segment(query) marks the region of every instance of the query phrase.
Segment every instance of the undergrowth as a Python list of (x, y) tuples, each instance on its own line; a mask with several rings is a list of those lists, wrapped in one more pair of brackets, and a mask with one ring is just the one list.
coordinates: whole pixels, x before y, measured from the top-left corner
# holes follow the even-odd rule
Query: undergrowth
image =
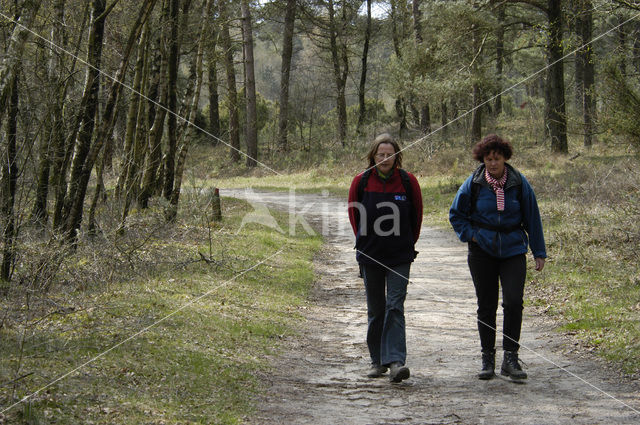
[[(56, 258), (45, 257), (56, 251), (50, 247), (34, 259), (24, 260), (16, 273), (22, 280), (8, 288), (1, 301), (0, 348), (0, 411), (27, 397), (31, 397), (0, 415), (0, 423), (110, 424), (114, 423), (143, 424), (239, 423), (253, 410), (252, 398), (259, 389), (259, 377), (270, 367), (264, 358), (278, 349), (278, 340), (294, 332), (300, 317), (298, 307), (304, 303), (313, 278), (311, 258), (322, 242), (299, 231), (296, 237), (278, 233), (262, 226), (240, 226), (241, 219), (251, 207), (240, 201), (223, 199), (223, 221), (211, 221), (206, 198), (194, 191), (184, 194), (178, 223), (165, 224), (160, 206), (132, 214), (125, 232), (104, 233), (92, 240), (82, 238), (76, 252), (60, 252)], [(38, 246), (32, 245), (32, 255), (38, 255)], [(284, 224), (287, 217), (277, 217)]]

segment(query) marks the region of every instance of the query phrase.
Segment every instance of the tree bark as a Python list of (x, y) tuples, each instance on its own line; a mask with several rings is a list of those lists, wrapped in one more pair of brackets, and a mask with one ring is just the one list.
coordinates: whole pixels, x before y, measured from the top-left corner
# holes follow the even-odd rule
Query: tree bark
[(16, 192), (18, 175), (17, 158), (17, 123), (19, 111), (18, 77), (18, 73), (14, 71), (12, 79), (8, 87), (8, 99), (6, 135), (7, 145), (6, 157), (2, 160), (2, 201), (3, 249), (2, 268), (1, 266), (0, 278), (5, 281), (9, 281), (11, 277), (11, 273), (15, 255), (15, 250), (14, 246), (16, 233), (14, 206), (15, 206)]
[[(189, 108), (189, 112), (188, 121), (193, 123), (195, 121), (203, 83), (203, 62), (205, 47), (205, 39), (207, 23), (211, 15), (211, 7), (214, 0), (207, 0), (203, 7), (201, 23), (201, 28), (199, 33), (198, 50), (196, 55), (194, 67), (195, 71), (195, 85), (192, 99)], [(181, 144), (178, 155), (175, 173), (175, 182), (170, 202), (170, 206), (166, 213), (165, 217), (168, 221), (172, 221), (176, 218), (182, 182), (188, 149), (195, 135), (195, 127), (189, 126), (181, 138)]]
[[(334, 78), (336, 86), (336, 102), (338, 139), (343, 147), (345, 146), (347, 133), (347, 117), (345, 91), (348, 72), (348, 61), (346, 47), (340, 40), (340, 46), (338, 46), (340, 35), (338, 31), (338, 24), (336, 21), (336, 13), (333, 0), (328, 0), (328, 8), (330, 40), (330, 47), (334, 73)], [(345, 12), (343, 6), (343, 18)]]
[(627, 50), (626, 46), (627, 42), (627, 36), (624, 23), (625, 19), (623, 15), (619, 15), (616, 17), (617, 23), (616, 21), (617, 28), (615, 32), (617, 39), (618, 46), (619, 68), (622, 76), (627, 76), (627, 62), (626, 60)]
[(227, 90), (229, 114), (230, 157), (232, 162), (238, 162), (240, 159), (240, 135), (238, 105), (236, 82), (236, 76), (234, 64), (234, 57), (229, 28), (229, 19), (227, 13), (227, 7), (226, 0), (219, 0), (219, 14), (221, 22), (221, 42), (224, 52), (226, 76), (227, 78)]
[(448, 133), (448, 115), (447, 104), (445, 100), (441, 100), (441, 129), (443, 137), (446, 137)]
[(147, 50), (148, 30), (148, 22), (143, 29), (137, 49), (137, 55), (132, 86), (133, 93), (130, 94), (126, 123), (126, 127), (124, 139), (124, 146), (121, 170), (116, 187), (116, 198), (121, 198), (123, 193), (128, 198), (131, 190), (133, 190), (133, 180), (140, 168), (140, 164), (137, 162), (135, 153), (136, 149), (137, 132), (139, 123), (143, 119), (139, 114), (140, 110), (139, 106), (141, 102), (140, 96), (136, 93), (144, 93), (142, 77), (143, 79), (144, 68)]
[[(149, 122), (152, 123), (148, 137), (147, 155), (146, 166), (143, 173), (141, 190), (138, 199), (138, 204), (145, 210), (148, 206), (148, 201), (159, 188), (158, 171), (161, 165), (162, 155), (162, 140), (167, 110), (166, 111), (167, 99), (167, 74), (168, 52), (162, 50), (161, 54), (152, 61), (151, 70), (153, 76), (151, 80), (149, 96), (153, 99), (157, 93), (160, 107), (156, 107), (152, 102), (149, 107)], [(161, 46), (166, 45), (170, 36), (168, 23), (169, 15), (168, 7), (165, 7), (163, 18), (163, 26), (164, 30), (158, 41), (161, 50)], [(158, 58), (160, 62), (159, 66), (156, 65)]]
[(372, 28), (372, 17), (371, 0), (366, 0), (367, 8), (367, 13), (364, 42), (361, 63), (362, 63), (361, 70), (361, 77), (358, 91), (359, 111), (357, 126), (357, 130), (358, 134), (362, 135), (362, 127), (363, 127), (366, 114), (366, 105), (365, 101), (367, 72), (367, 66), (369, 46)]
[(2, 123), (6, 110), (5, 106), (9, 99), (11, 93), (11, 89), (18, 67), (20, 63), (26, 42), (29, 36), (29, 30), (42, 3), (37, 0), (26, 0), (16, 15), (20, 17), (16, 20), (17, 24), (14, 27), (0, 66), (0, 126)]
[(289, 89), (290, 77), (293, 49), (293, 40), (297, 7), (297, 0), (287, 0), (283, 34), (282, 49), (280, 92), (279, 108), (280, 106), (278, 129), (278, 146), (280, 151), (285, 152), (289, 149), (288, 137), (289, 125)]
[(246, 133), (247, 153), (246, 164), (249, 168), (257, 166), (258, 146), (257, 123), (256, 89), (255, 84), (254, 55), (252, 20), (248, 0), (241, 0), (243, 43), (245, 62), (244, 66), (245, 72), (246, 119)]
[[(58, 54), (52, 49), (49, 54), (49, 63), (47, 72), (48, 96), (50, 114), (46, 118), (45, 130), (40, 142), (38, 171), (34, 205), (30, 217), (30, 221), (40, 227), (44, 227), (48, 219), (47, 202), (49, 191), (49, 180), (51, 172), (52, 157), (57, 149), (64, 144), (63, 123), (62, 111), (64, 106), (65, 93), (63, 72), (64, 68), (64, 55)], [(65, 12), (65, 0), (56, 0), (54, 7), (54, 22), (51, 28), (51, 39), (55, 45), (66, 49), (64, 32)]]
[[(471, 141), (473, 145), (482, 139), (482, 109), (481, 89), (478, 82), (474, 81), (472, 85), (472, 97), (473, 109), (471, 119)], [(481, 48), (480, 43), (480, 38), (478, 32), (479, 30), (477, 24), (472, 24), (472, 38), (474, 53), (479, 54)], [(472, 66), (472, 78), (476, 79), (479, 71), (478, 70), (477, 62), (475, 60)]]
[[(400, 46), (402, 40), (404, 40), (404, 34), (402, 18), (403, 14), (398, 11), (398, 0), (390, 0), (392, 39), (395, 54), (400, 59), (402, 59), (402, 52)], [(401, 96), (395, 100), (395, 108), (399, 123), (399, 136), (402, 138), (404, 134), (408, 131), (407, 120), (407, 111), (406, 100)]]
[[(60, 128), (60, 136), (54, 140), (56, 144), (53, 149), (54, 153), (53, 162), (53, 173), (51, 177), (51, 185), (55, 192), (55, 199), (52, 224), (54, 229), (62, 231), (64, 227), (65, 212), (64, 209), (65, 199), (68, 187), (67, 176), (76, 139), (81, 126), (83, 113), (88, 97), (83, 96), (80, 103), (70, 135), (63, 135), (63, 128)], [(74, 53), (68, 72), (74, 74), (77, 63), (76, 57), (78, 57), (86, 28), (91, 25), (90, 19), (92, 8), (91, 2), (86, 2), (83, 17), (83, 21), (79, 33), (75, 42)], [(59, 100), (62, 109), (65, 103), (69, 86), (71, 80), (67, 78)], [(61, 79), (63, 71), (65, 70), (61, 69)]]
[[(416, 45), (420, 45), (423, 43), (422, 28), (422, 13), (420, 9), (421, 0), (413, 0), (412, 5), (412, 11), (414, 34)], [(419, 113), (419, 120), (421, 132), (425, 134), (431, 133), (431, 120), (429, 103), (427, 102), (421, 105)]]
[(207, 51), (206, 60), (207, 58), (208, 78), (209, 102), (209, 130), (212, 135), (217, 138), (212, 141), (214, 146), (218, 144), (218, 140), (221, 136), (219, 105), (218, 78), (217, 68), (216, 49), (218, 35), (218, 31), (216, 30), (212, 38), (212, 44)]
[(69, 220), (73, 203), (77, 198), (77, 193), (81, 186), (81, 179), (85, 161), (89, 152), (97, 114), (99, 86), (99, 71), (101, 67), (101, 60), (106, 13), (106, 0), (92, 0), (91, 24), (88, 42), (87, 69), (83, 97), (81, 101), (82, 107), (79, 117), (79, 127), (75, 142), (74, 155), (63, 210), (64, 231), (71, 242), (75, 241), (75, 226)]
[(498, 23), (496, 31), (496, 78), (498, 86), (494, 104), (494, 112), (496, 116), (500, 115), (503, 109), (501, 93), (503, 89), (502, 85), (503, 79), (504, 49), (504, 39), (505, 31), (504, 27), (505, 23), (505, 8), (504, 4), (500, 4), (497, 11)]
[[(593, 49), (591, 44), (578, 51), (577, 62), (581, 63), (582, 73), (582, 78), (581, 82), (583, 129), (584, 134), (583, 141), (585, 147), (591, 147), (593, 143), (594, 126), (596, 109), (595, 96), (595, 66), (593, 58)], [(581, 9), (578, 21), (579, 35), (579, 41), (582, 46), (592, 41), (593, 22), (592, 5), (591, 0), (580, 0)]]
[[(114, 80), (111, 84), (108, 96), (95, 139), (88, 147), (85, 161), (79, 164), (80, 168), (76, 182), (76, 190), (73, 197), (70, 197), (70, 212), (66, 222), (65, 230), (70, 242), (75, 243), (82, 219), (85, 197), (91, 173), (101, 150), (105, 143), (110, 143), (115, 123), (117, 110), (116, 106), (123, 87), (120, 83), (124, 78), (128, 65), (129, 58), (139, 36), (143, 25), (154, 7), (156, 0), (144, 0), (137, 18), (130, 31), (123, 53), (119, 69)], [(103, 14), (102, 24), (103, 26), (108, 12)]]
[(547, 76), (546, 92), (547, 102), (546, 126), (548, 134), (551, 140), (551, 148), (553, 152), (568, 153), (567, 130), (565, 99), (564, 75), (562, 37), (563, 21), (561, 4), (561, 0), (548, 0), (548, 5), (547, 9), (549, 24), (549, 38), (547, 46), (547, 53), (549, 66)]
[(164, 197), (169, 201), (173, 188), (174, 173), (177, 144), (177, 79), (179, 63), (179, 4), (180, 0), (170, 0), (170, 21), (171, 29), (169, 42), (168, 77), (167, 81), (168, 93), (168, 100), (167, 107), (169, 111), (167, 119), (167, 148), (165, 156), (164, 171)]

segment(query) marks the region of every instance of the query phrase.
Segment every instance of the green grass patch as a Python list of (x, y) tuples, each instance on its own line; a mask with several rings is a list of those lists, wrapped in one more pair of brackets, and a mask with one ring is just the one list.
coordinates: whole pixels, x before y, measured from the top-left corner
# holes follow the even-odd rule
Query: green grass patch
[[(3, 407), (47, 385), (63, 374), (88, 361), (149, 326), (148, 330), (117, 347), (6, 413), (6, 419), (12, 423), (106, 424), (117, 423), (195, 424), (200, 423), (238, 424), (252, 411), (254, 395), (260, 390), (257, 376), (270, 368), (264, 357), (278, 350), (280, 338), (295, 332), (300, 319), (297, 308), (304, 304), (314, 277), (311, 260), (323, 241), (300, 232), (294, 237), (261, 226), (247, 226), (238, 232), (242, 216), (252, 208), (242, 202), (225, 198), (223, 205), (224, 219), (220, 224), (194, 220), (178, 223), (173, 237), (153, 237), (141, 249), (125, 251), (144, 273), (133, 278), (101, 285), (93, 283), (80, 290), (60, 286), (51, 288), (46, 299), (59, 305), (57, 309), (38, 308), (32, 298), (30, 307), (9, 306), (7, 298), (3, 300), (3, 311), (10, 312), (0, 329), (0, 398)], [(274, 214), (284, 229), (289, 217)], [(251, 267), (282, 249), (281, 253), (255, 268)], [(147, 269), (139, 265), (155, 259), (154, 267)], [(73, 268), (92, 260), (75, 259)]]

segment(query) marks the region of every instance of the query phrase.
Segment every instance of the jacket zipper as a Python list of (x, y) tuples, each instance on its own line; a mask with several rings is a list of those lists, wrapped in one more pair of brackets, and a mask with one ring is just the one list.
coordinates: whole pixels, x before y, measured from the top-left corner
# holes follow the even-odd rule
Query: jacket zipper
[[(497, 232), (498, 240), (498, 252), (500, 257), (502, 256), (501, 249), (501, 232)], [(498, 212), (498, 228), (500, 228), (501, 224), (501, 214), (502, 213)]]

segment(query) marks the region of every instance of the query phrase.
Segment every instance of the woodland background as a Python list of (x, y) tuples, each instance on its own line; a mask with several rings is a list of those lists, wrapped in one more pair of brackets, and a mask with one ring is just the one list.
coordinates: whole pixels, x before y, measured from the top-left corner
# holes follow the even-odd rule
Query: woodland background
[[(640, 3), (634, 0), (375, 1), (327, 0), (280, 0), (253, 2), (246, 0), (0, 0), (0, 173), (0, 213), (2, 248), (0, 329), (5, 360), (0, 378), (7, 401), (26, 393), (30, 377), (23, 362), (38, 349), (42, 323), (87, 313), (78, 298), (99, 290), (102, 298), (113, 295), (119, 285), (197, 265), (223, 274), (250, 266), (246, 248), (221, 238), (228, 229), (210, 216), (211, 187), (225, 185), (313, 186), (344, 195), (351, 177), (363, 167), (362, 157), (374, 135), (389, 131), (405, 145), (406, 166), (422, 178), (428, 221), (443, 225), (452, 194), (470, 170), (469, 148), (486, 133), (499, 132), (515, 143), (515, 163), (530, 177), (540, 198), (557, 275), (550, 274), (531, 301), (551, 314), (560, 314), (573, 332), (584, 333), (588, 347), (609, 346), (604, 354), (631, 373), (638, 372), (640, 291), (637, 264), (640, 255), (638, 150), (640, 143)], [(571, 300), (610, 307), (625, 300), (614, 313), (602, 309), (586, 322), (585, 309), (572, 313)], [(241, 209), (233, 202), (224, 212), (235, 218)], [(609, 283), (594, 291), (592, 279)], [(22, 416), (38, 417), (29, 409)]]

